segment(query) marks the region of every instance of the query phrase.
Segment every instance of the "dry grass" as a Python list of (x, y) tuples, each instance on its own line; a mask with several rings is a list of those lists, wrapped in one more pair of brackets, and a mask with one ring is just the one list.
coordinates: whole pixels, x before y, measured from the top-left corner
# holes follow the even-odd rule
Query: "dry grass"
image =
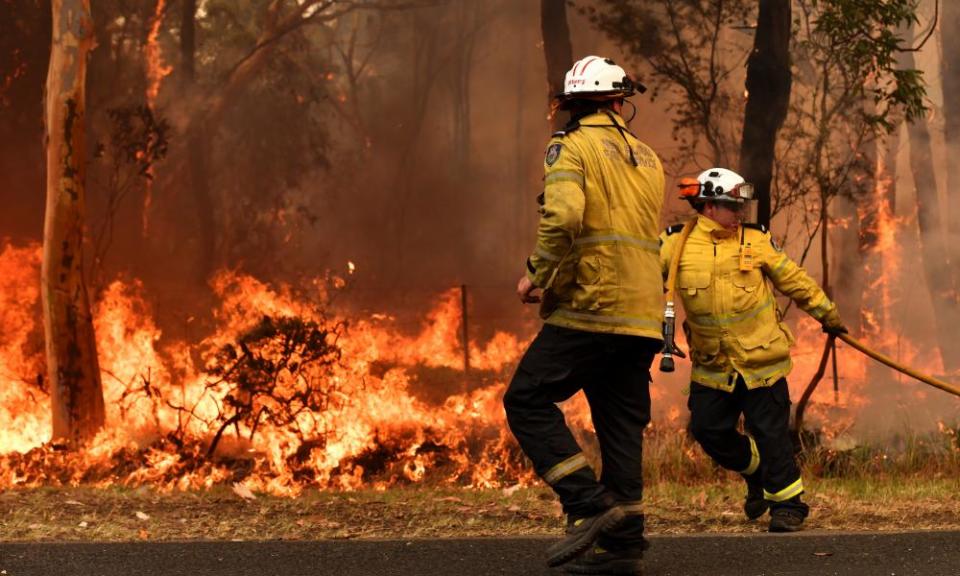
[[(561, 527), (560, 510), (550, 490), (540, 487), (509, 490), (470, 490), (450, 488), (411, 488), (343, 493), (309, 491), (295, 499), (260, 496), (253, 500), (244, 499), (226, 488), (190, 493), (158, 493), (150, 489), (100, 488), (17, 489), (0, 494), (0, 541), (109, 541), (218, 539), (222, 540), (362, 538), (415, 538), (534, 535), (556, 535)], [(813, 508), (809, 529), (854, 530), (960, 529), (960, 479), (911, 477), (868, 480), (821, 479), (808, 481), (808, 501)], [(662, 482), (650, 487), (645, 498), (650, 533), (759, 532), (765, 529), (763, 521), (747, 522), (741, 515), (742, 486), (736, 478), (727, 477), (724, 481), (695, 485)]]
[[(807, 493), (804, 498), (811, 507), (811, 515), (807, 522), (808, 529), (836, 530), (887, 530), (960, 529), (960, 479), (911, 477), (872, 480), (854, 479), (805, 479)], [(726, 532), (752, 532), (765, 530), (763, 520), (749, 522), (741, 514), (743, 487), (738, 480), (701, 486), (662, 484), (649, 490), (646, 499), (649, 529), (655, 533)]]
[(550, 492), (543, 489), (520, 489), (508, 495), (501, 490), (428, 489), (418, 488), (343, 493), (308, 491), (296, 499), (259, 495), (253, 500), (242, 498), (226, 487), (200, 492), (160, 494), (150, 489), (100, 489), (79, 487), (12, 490), (0, 495), (0, 540), (81, 540), (85, 541), (219, 539), (225, 540), (467, 536), (546, 533), (559, 524), (559, 510)]
[[(106, 488), (76, 487), (21, 489), (0, 492), (0, 541), (68, 541), (308, 539), (349, 538), (419, 538), (536, 535), (556, 535), (562, 527), (561, 510), (552, 492), (544, 487), (477, 490), (431, 485), (399, 487), (383, 491), (338, 492), (306, 490), (297, 499), (247, 494), (223, 486), (200, 492), (159, 492), (151, 488)], [(893, 530), (960, 529), (960, 436), (955, 425), (932, 435), (890, 439), (880, 447), (854, 446), (842, 450), (816, 442), (809, 442), (802, 458), (807, 501), (813, 509), (807, 527), (824, 530)], [(744, 487), (739, 477), (716, 467), (683, 431), (648, 431), (645, 449), (646, 511), (650, 533), (757, 532), (765, 530), (764, 521), (747, 522), (741, 512)], [(595, 439), (583, 438), (588, 453), (595, 455)]]

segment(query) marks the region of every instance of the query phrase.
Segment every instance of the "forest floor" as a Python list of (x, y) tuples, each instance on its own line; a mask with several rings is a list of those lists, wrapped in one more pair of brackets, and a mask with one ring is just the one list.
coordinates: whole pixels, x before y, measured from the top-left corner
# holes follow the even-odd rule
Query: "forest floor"
[[(408, 487), (377, 491), (334, 492), (309, 490), (294, 498), (276, 497), (223, 487), (197, 492), (158, 492), (149, 488), (98, 487), (11, 489), (0, 494), (0, 541), (252, 540), (278, 540), (377, 538), (424, 538), (549, 535), (561, 533), (562, 516), (552, 492), (543, 487), (476, 490), (444, 487)], [(960, 478), (888, 477), (869, 480), (825, 478), (808, 480), (806, 500), (813, 510), (806, 526), (813, 530), (876, 531), (960, 529)], [(739, 533), (764, 532), (765, 521), (746, 521), (741, 512), (743, 486), (736, 478), (728, 481), (699, 484), (659, 482), (648, 488), (645, 498), (648, 531), (652, 534)]]

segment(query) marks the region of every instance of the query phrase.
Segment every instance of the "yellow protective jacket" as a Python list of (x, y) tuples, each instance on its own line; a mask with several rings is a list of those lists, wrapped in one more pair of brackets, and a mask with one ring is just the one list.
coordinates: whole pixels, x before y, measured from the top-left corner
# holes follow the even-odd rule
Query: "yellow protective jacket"
[(661, 339), (663, 298), (659, 267), (659, 219), (663, 201), (664, 179), (661, 163), (654, 152), (628, 132), (624, 121), (618, 114), (601, 112), (581, 118), (578, 124), (555, 134), (548, 145), (544, 163), (545, 173), (536, 248), (527, 261), (527, 274), (534, 285), (544, 289), (541, 315), (547, 323), (586, 331), (635, 335)]
[[(739, 372), (749, 389), (770, 385), (789, 373), (792, 367), (789, 351), (793, 338), (787, 326), (780, 321), (780, 314), (768, 282), (797, 303), (800, 308), (820, 320), (835, 307), (815, 281), (777, 246), (765, 228), (750, 225), (742, 226), (733, 234), (701, 214), (683, 249), (677, 275), (676, 293), (683, 304), (686, 315), (685, 327), (693, 363), (691, 381), (719, 390), (732, 391)], [(680, 236), (680, 226), (673, 226), (662, 233), (661, 268), (665, 278)], [(741, 267), (741, 252), (746, 252), (749, 262)]]

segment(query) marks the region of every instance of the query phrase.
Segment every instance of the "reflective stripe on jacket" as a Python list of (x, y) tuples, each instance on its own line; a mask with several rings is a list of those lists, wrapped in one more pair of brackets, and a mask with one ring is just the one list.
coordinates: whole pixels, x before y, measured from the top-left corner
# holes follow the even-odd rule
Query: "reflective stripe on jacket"
[[(779, 321), (779, 312), (767, 279), (781, 292), (795, 301), (799, 307), (819, 320), (835, 306), (815, 281), (774, 244), (769, 232), (743, 226), (734, 233), (727, 232), (717, 223), (702, 215), (684, 245), (679, 266), (676, 291), (684, 305), (688, 342), (693, 363), (691, 381), (716, 389), (732, 391), (736, 382), (735, 373), (741, 374), (748, 388), (770, 385), (788, 374), (792, 367), (789, 351), (793, 338), (787, 326)], [(664, 233), (660, 235), (663, 243), (660, 256), (662, 273), (665, 277), (680, 234)], [(744, 245), (753, 254), (751, 271), (740, 271), (741, 233)]]
[[(662, 307), (662, 286), (659, 269), (659, 219), (663, 201), (664, 179), (661, 163), (654, 152), (628, 132), (622, 117), (602, 112), (581, 118), (578, 128), (568, 133), (556, 133), (548, 145), (537, 244), (527, 263), (528, 276), (535, 285), (544, 289), (541, 313), (547, 323), (589, 331), (638, 335), (661, 339)], [(632, 163), (626, 142), (631, 146), (637, 166)]]

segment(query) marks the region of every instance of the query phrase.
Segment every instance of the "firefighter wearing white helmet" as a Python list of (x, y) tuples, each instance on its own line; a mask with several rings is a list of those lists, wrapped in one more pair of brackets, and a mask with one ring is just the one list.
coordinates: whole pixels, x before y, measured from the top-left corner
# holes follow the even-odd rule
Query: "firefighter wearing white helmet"
[[(669, 227), (661, 236), (660, 268), (666, 279), (673, 258), (679, 258), (676, 287), (686, 314), (684, 327), (693, 364), (689, 400), (692, 433), (707, 453), (722, 467), (741, 473), (748, 487), (743, 511), (752, 520), (770, 511), (770, 532), (798, 531), (810, 509), (801, 499), (804, 488), (788, 431), (790, 398), (786, 378), (792, 367), (789, 350), (794, 340), (779, 311), (770, 285), (796, 302), (797, 306), (821, 322), (826, 332), (846, 332), (835, 305), (813, 279), (781, 250), (765, 227), (741, 222), (742, 209), (753, 196), (753, 188), (738, 173), (722, 168), (710, 168), (695, 178), (680, 181), (680, 197), (689, 201), (697, 212), (685, 241), (681, 225)], [(747, 435), (736, 431), (741, 413), (745, 419)]]
[(558, 96), (562, 101), (569, 102), (576, 98), (605, 99), (626, 98), (637, 92), (643, 93), (646, 89), (643, 85), (635, 82), (628, 76), (623, 68), (615, 64), (613, 60), (608, 59), (597, 56), (588, 56), (575, 63), (565, 76), (564, 91)]
[[(568, 571), (583, 573), (638, 573), (644, 544), (644, 519), (640, 509), (643, 430), (650, 418), (649, 367), (661, 347), (662, 287), (659, 278), (659, 223), (664, 191), (664, 174), (656, 153), (632, 134), (620, 113), (624, 99), (643, 89), (609, 59), (591, 55), (576, 62), (567, 74), (564, 92), (556, 96), (558, 105), (571, 113), (571, 122), (548, 142), (544, 162), (544, 181), (536, 245), (528, 259), (516, 291), (523, 302), (540, 302), (545, 325), (524, 355), (504, 397), (508, 424), (538, 473), (558, 494), (568, 519), (566, 537), (548, 550), (548, 565), (567, 564)], [(603, 459), (602, 475), (598, 480), (556, 405), (583, 389), (589, 401)]]
[(743, 177), (731, 170), (723, 168), (712, 168), (701, 173), (696, 180), (697, 185), (693, 186), (691, 181), (683, 180), (681, 188), (682, 198), (686, 199), (695, 204), (709, 202), (730, 202), (743, 205), (747, 200), (753, 199), (753, 186), (745, 181)]

